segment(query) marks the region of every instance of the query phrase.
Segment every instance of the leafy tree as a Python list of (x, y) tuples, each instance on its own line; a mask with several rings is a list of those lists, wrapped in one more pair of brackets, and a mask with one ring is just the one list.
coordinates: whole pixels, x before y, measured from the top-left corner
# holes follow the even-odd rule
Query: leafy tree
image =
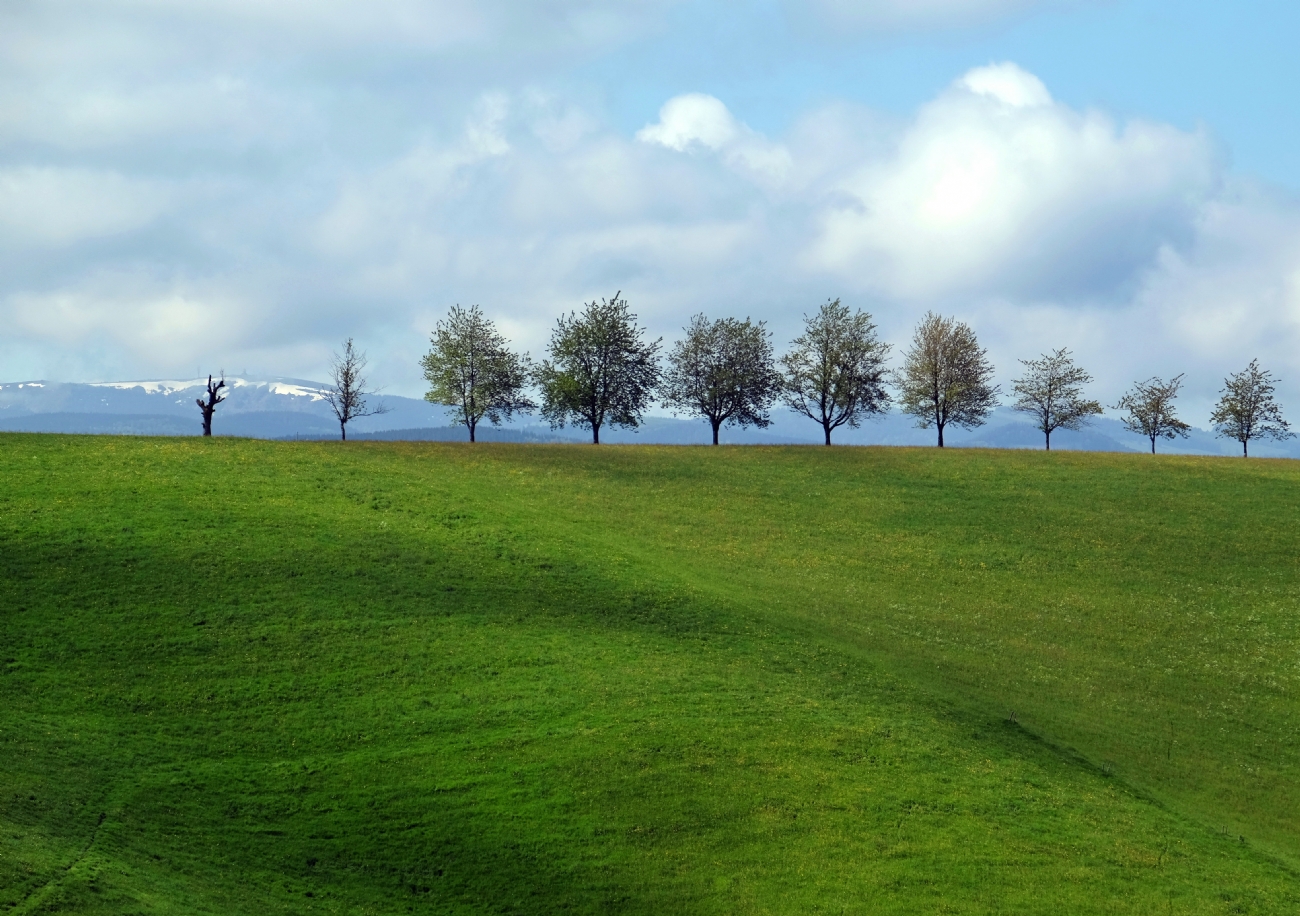
[(345, 340), (343, 353), (334, 355), (331, 368), (331, 387), (324, 389), (322, 395), (333, 411), (340, 424), (342, 440), (346, 441), (346, 426), (351, 420), (362, 417), (380, 415), (390, 411), (386, 406), (369, 407), (367, 398), (376, 394), (365, 390), (367, 382), (362, 373), (367, 363), (366, 355), (355, 350), (352, 338)]
[(1269, 371), (1259, 369), (1258, 360), (1252, 360), (1246, 369), (1229, 377), (1221, 391), (1221, 397), (1210, 418), (1219, 437), (1237, 439), (1243, 446), (1243, 457), (1247, 456), (1248, 442), (1255, 439), (1285, 439), (1293, 436), (1288, 423), (1282, 417), (1281, 408), (1274, 399), (1275, 381)]
[(919, 428), (938, 428), (938, 447), (944, 447), (944, 428), (950, 424), (966, 428), (983, 425), (989, 412), (998, 404), (999, 387), (988, 384), (994, 371), (970, 326), (929, 312), (915, 330), (911, 346), (904, 356), (904, 365), (894, 376), (894, 383), (900, 390), (900, 406), (903, 411), (917, 417)]
[(852, 312), (836, 298), (823, 304), (814, 316), (805, 315), (805, 332), (793, 341), (792, 350), (782, 357), (784, 401), (792, 409), (819, 423), (825, 432), (825, 445), (830, 446), (832, 431), (844, 424), (856, 429), (864, 417), (882, 413), (888, 409), (890, 398), (884, 386), (886, 373), (885, 362), (890, 346), (879, 341), (870, 314), (860, 311)]
[(1135, 382), (1133, 389), (1125, 394), (1115, 406), (1117, 410), (1125, 411), (1122, 421), (1129, 431), (1148, 437), (1151, 443), (1151, 453), (1156, 454), (1156, 440), (1162, 438), (1171, 440), (1181, 436), (1186, 439), (1190, 425), (1177, 418), (1172, 405), (1182, 384), (1183, 375), (1179, 374), (1167, 382), (1155, 376), (1145, 382)]
[(220, 390), (227, 387), (222, 371), (220, 380), (214, 385), (212, 375), (209, 375), (206, 386), (206, 401), (203, 397), (195, 400), (201, 411), (202, 415), (203, 436), (211, 436), (213, 414), (217, 405), (225, 400), (228, 396), (220, 394)]
[(469, 442), (476, 442), (476, 426), (484, 417), (496, 426), (517, 412), (527, 412), (537, 406), (523, 394), (530, 375), (529, 359), (509, 351), (506, 341), (476, 305), (467, 310), (456, 306), (451, 309), (446, 320), (438, 322), (431, 338), (431, 349), (421, 360), (425, 378), (431, 386), (424, 398), (432, 403), (456, 408), (469, 433)]
[(1050, 354), (1044, 354), (1039, 360), (1019, 360), (1027, 369), (1025, 376), (1013, 381), (1013, 391), (1019, 397), (1012, 406), (1014, 410), (1030, 414), (1035, 418), (1036, 427), (1045, 434), (1046, 450), (1050, 451), (1050, 436), (1056, 429), (1079, 430), (1091, 417), (1103, 413), (1100, 402), (1084, 398), (1081, 386), (1093, 382), (1093, 377), (1073, 362), (1067, 349), (1059, 349)]
[(636, 317), (617, 293), (612, 300), (585, 304), (582, 312), (559, 318), (549, 345), (549, 359), (542, 362), (535, 376), (543, 398), (542, 414), (555, 427), (563, 427), (567, 421), (592, 431), (594, 444), (599, 444), (600, 430), (605, 424), (630, 428), (639, 426), (645, 409), (650, 405), (660, 377), (658, 357), (662, 339), (646, 343), (643, 329), (636, 327)]
[(767, 413), (780, 391), (781, 380), (773, 365), (773, 349), (764, 322), (753, 323), (730, 318), (710, 321), (702, 314), (690, 320), (684, 338), (673, 347), (663, 382), (665, 405), (709, 420), (712, 428), (713, 444), (718, 445), (720, 426), (729, 425), (767, 427), (771, 423)]

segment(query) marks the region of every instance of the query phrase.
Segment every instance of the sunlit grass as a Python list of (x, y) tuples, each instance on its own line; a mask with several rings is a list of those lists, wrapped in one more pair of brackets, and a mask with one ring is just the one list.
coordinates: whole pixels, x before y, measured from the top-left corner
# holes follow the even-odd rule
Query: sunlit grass
[(1295, 463), (1212, 459), (896, 449), (703, 449), (218, 442), (2, 435), (5, 483), (0, 499), (0, 906), (86, 912), (1097, 912), (1294, 912), (1298, 905), (1300, 605)]

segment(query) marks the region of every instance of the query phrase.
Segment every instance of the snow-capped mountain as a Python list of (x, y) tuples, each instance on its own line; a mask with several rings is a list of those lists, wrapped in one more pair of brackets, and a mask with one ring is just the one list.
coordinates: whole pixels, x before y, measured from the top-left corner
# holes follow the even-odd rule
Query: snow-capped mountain
[[(204, 394), (207, 378), (196, 379), (66, 383), (42, 381), (0, 384), (0, 429), (57, 432), (127, 432), (144, 434), (197, 435), (202, 431), (196, 399)], [(226, 378), (226, 400), (218, 406), (214, 420), (215, 434), (267, 437), (332, 435), (338, 432), (337, 423), (322, 394), (325, 384), (308, 380), (284, 378), (262, 379)], [(444, 410), (421, 400), (380, 394), (370, 398), (371, 406), (383, 404), (390, 412), (379, 416), (356, 419), (349, 424), (349, 432), (361, 433), (397, 427), (424, 427), (444, 425)]]
[[(0, 384), (0, 431), (168, 435), (200, 435), (201, 425), (196, 399), (203, 393), (207, 378), (196, 379), (68, 383), (33, 381)], [(323, 396), (324, 383), (294, 378), (249, 379), (227, 378), (227, 400), (216, 409), (213, 434), (269, 438), (335, 438), (339, 427)], [(370, 403), (387, 406), (389, 413), (353, 420), (348, 427), (349, 438), (465, 440), (467, 434), (452, 412), (419, 399), (379, 394)], [(948, 429), (944, 439), (953, 447), (1043, 448), (1043, 438), (1024, 415), (1002, 406), (993, 412), (987, 424), (974, 430)], [(934, 445), (934, 431), (918, 429), (911, 417), (893, 413), (834, 432), (834, 442), (849, 445)], [(653, 414), (639, 430), (602, 429), (602, 443), (706, 444), (711, 438), (706, 422)], [(1054, 450), (1146, 451), (1150, 443), (1126, 431), (1118, 419), (1104, 416), (1078, 432), (1060, 430), (1053, 434)], [(766, 429), (723, 429), (722, 442), (736, 444), (815, 444), (823, 441), (819, 425), (779, 407), (772, 412), (773, 424)], [(535, 417), (522, 417), (498, 430), (485, 423), (479, 426), (480, 440), (590, 442), (589, 432), (571, 427), (554, 431)], [(1240, 445), (1194, 428), (1189, 438), (1158, 444), (1161, 453), (1240, 455)], [(1278, 443), (1264, 441), (1251, 445), (1251, 454), (1261, 457), (1300, 457), (1300, 439)]]

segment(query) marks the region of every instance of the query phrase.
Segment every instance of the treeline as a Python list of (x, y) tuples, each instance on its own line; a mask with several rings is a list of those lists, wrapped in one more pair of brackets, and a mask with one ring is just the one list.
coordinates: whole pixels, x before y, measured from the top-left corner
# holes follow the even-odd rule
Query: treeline
[[(715, 446), (723, 426), (769, 427), (771, 410), (778, 402), (821, 425), (828, 446), (835, 430), (887, 412), (895, 403), (922, 428), (935, 429), (942, 448), (946, 427), (974, 428), (984, 424), (1002, 394), (992, 380), (995, 371), (969, 325), (929, 312), (918, 325), (897, 369), (888, 367), (891, 346), (880, 340), (871, 316), (832, 299), (804, 319), (804, 331), (778, 359), (764, 321), (694, 316), (671, 351), (662, 354), (662, 338), (651, 341), (620, 294), (559, 318), (541, 363), (515, 352), (479, 307), (454, 307), (436, 327), (421, 365), (430, 387), (425, 400), (455, 409), (472, 442), (482, 420), (497, 425), (517, 414), (537, 411), (556, 428), (569, 424), (590, 430), (595, 444), (605, 426), (636, 428), (656, 401), (676, 413), (709, 421)], [(1057, 429), (1078, 430), (1104, 409), (1083, 390), (1093, 379), (1064, 348), (1029, 360), (1021, 360), (1024, 374), (1013, 382), (1011, 407), (1032, 416), (1050, 451), (1051, 436)], [(1293, 436), (1274, 397), (1275, 379), (1255, 362), (1228, 378), (1210, 420), (1217, 434), (1241, 442), (1245, 456), (1250, 441)], [(1128, 430), (1148, 437), (1154, 454), (1158, 440), (1186, 437), (1190, 426), (1178, 418), (1174, 404), (1184, 379), (1138, 381), (1114, 406)]]
[[(835, 430), (885, 413), (894, 406), (916, 418), (918, 427), (935, 430), (941, 448), (947, 427), (973, 428), (983, 425), (1002, 397), (992, 366), (969, 325), (929, 312), (915, 329), (900, 366), (889, 368), (890, 345), (880, 340), (870, 314), (830, 300), (804, 319), (803, 332), (778, 359), (765, 322), (695, 315), (671, 350), (664, 354), (662, 337), (652, 341), (618, 293), (611, 300), (592, 301), (558, 320), (541, 363), (515, 351), (479, 307), (453, 307), (432, 333), (430, 350), (421, 360), (429, 402), (454, 409), (473, 443), (479, 423), (497, 424), (536, 411), (555, 428), (572, 425), (589, 430), (598, 445), (603, 427), (636, 428), (656, 402), (678, 414), (708, 420), (717, 446), (722, 427), (768, 427), (772, 408), (779, 403), (820, 424), (828, 447)], [(1093, 379), (1064, 348), (1021, 362), (1023, 375), (1013, 381), (1010, 406), (1031, 416), (1049, 451), (1055, 430), (1079, 430), (1104, 409), (1083, 390)], [(1209, 420), (1217, 435), (1241, 442), (1244, 457), (1251, 441), (1294, 436), (1274, 396), (1276, 380), (1254, 360), (1244, 370), (1228, 377)], [(1126, 429), (1149, 438), (1153, 455), (1158, 441), (1186, 437), (1191, 426), (1177, 417), (1175, 404), (1184, 375), (1166, 380), (1154, 377), (1137, 383), (1111, 408), (1119, 411)], [(371, 406), (363, 372), (367, 361), (349, 338), (331, 363), (330, 385), (323, 393), (339, 424), (343, 440), (350, 420), (388, 412), (382, 405)], [(224, 400), (225, 380), (208, 377), (206, 396), (197, 400), (209, 436), (214, 409)]]

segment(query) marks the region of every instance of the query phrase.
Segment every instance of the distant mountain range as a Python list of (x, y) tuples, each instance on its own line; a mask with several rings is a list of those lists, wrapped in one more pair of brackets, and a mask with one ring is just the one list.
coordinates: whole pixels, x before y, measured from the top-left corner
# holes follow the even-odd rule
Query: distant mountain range
[[(91, 383), (21, 382), (0, 384), (0, 431), (184, 436), (201, 434), (197, 400), (207, 379)], [(229, 398), (217, 408), (213, 429), (216, 435), (285, 439), (325, 439), (338, 437), (338, 425), (322, 395), (323, 383), (293, 378), (252, 379), (228, 378)], [(463, 441), (468, 435), (449, 410), (415, 398), (378, 394), (372, 402), (389, 408), (387, 413), (350, 422), (349, 439)], [(997, 409), (985, 426), (972, 430), (949, 429), (944, 440), (955, 447), (1042, 448), (1044, 439), (1024, 415), (1005, 407)], [(710, 440), (708, 424), (702, 421), (654, 415), (638, 430), (602, 429), (602, 443), (707, 444)], [(832, 437), (838, 445), (934, 445), (934, 431), (918, 429), (911, 417), (895, 413), (865, 422), (859, 429), (841, 428)], [(1125, 430), (1120, 420), (1104, 416), (1080, 432), (1059, 431), (1053, 434), (1054, 450), (1146, 451), (1148, 441)], [(722, 442), (729, 444), (818, 444), (822, 438), (818, 424), (785, 410), (774, 410), (772, 425), (764, 430), (723, 429)], [(589, 432), (571, 427), (554, 430), (531, 416), (497, 428), (482, 424), (477, 435), (481, 441), (546, 442), (590, 442)], [(1195, 428), (1187, 439), (1159, 443), (1161, 453), (1239, 455), (1239, 445)], [(1300, 442), (1252, 444), (1252, 455), (1300, 458)]]

